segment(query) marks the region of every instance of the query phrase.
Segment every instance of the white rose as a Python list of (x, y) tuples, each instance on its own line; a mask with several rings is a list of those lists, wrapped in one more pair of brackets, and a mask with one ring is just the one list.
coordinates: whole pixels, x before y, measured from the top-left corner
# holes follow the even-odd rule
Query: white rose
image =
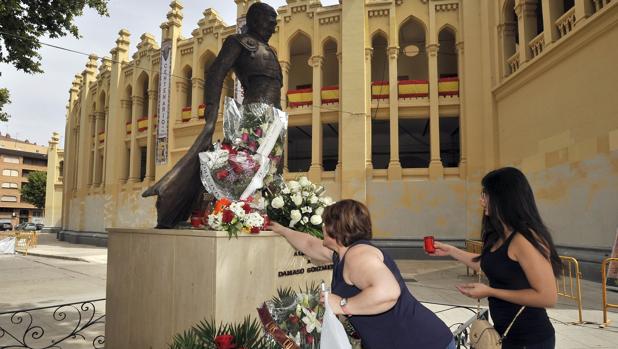
[(328, 206), (332, 204), (333, 202), (332, 198), (328, 197), (323, 197), (320, 199), (324, 205)]
[(324, 210), (324, 208), (323, 207), (319, 207), (315, 210), (315, 214), (319, 216), (321, 216)]
[(312, 194), (311, 193), (307, 191), (302, 191), (302, 196), (305, 197), (310, 197), (308, 196)]
[(313, 195), (309, 198), (309, 202), (312, 204), (316, 204), (318, 201), (318, 197), (314, 195)]
[(286, 185), (286, 187), (282, 189), (282, 193), (285, 194), (290, 194), (290, 190)]
[(271, 205), (273, 208), (278, 209), (282, 208), (284, 205), (284, 201), (282, 197), (281, 196), (277, 196), (272, 200)]
[(307, 217), (303, 217), (302, 220), (303, 224), (305, 224), (309, 222), (309, 218)]
[(310, 222), (314, 225), (320, 225), (322, 222), (322, 217), (316, 214), (316, 215), (311, 216)]
[(291, 192), (298, 192), (301, 188), (299, 183), (295, 181), (289, 181), (288, 184), (288, 186)]
[(292, 210), (290, 214), (290, 218), (291, 220), (289, 224), (289, 227), (293, 228), (295, 224), (299, 222), (301, 220), (302, 216), (300, 211), (298, 210)]
[(311, 181), (309, 181), (307, 177), (303, 176), (301, 178), (300, 176), (298, 183), (303, 187), (308, 187), (312, 185)]
[(301, 206), (303, 201), (303, 199), (299, 192), (291, 196), (291, 198), (293, 202), (296, 206)]

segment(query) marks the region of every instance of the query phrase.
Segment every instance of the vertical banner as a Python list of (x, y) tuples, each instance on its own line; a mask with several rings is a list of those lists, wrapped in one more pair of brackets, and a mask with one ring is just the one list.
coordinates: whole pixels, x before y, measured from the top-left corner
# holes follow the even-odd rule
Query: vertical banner
[[(607, 288), (614, 291), (618, 291), (618, 262), (610, 262), (607, 271), (607, 281), (606, 279)], [(618, 228), (616, 234), (614, 245), (612, 249), (611, 258), (618, 258)]]
[(168, 132), (170, 92), (171, 80), (171, 54), (172, 42), (169, 40), (162, 43), (160, 51), (161, 52), (160, 61), (160, 74), (158, 98), (158, 120), (157, 131), (156, 154), (156, 165), (165, 165), (168, 161)]
[[(238, 78), (236, 77), (234, 81), (234, 99), (238, 102), (236, 103), (242, 104), (244, 97), (242, 86)], [(236, 33), (239, 34), (243, 34), (247, 32), (246, 23), (246, 18), (247, 17), (243, 16), (237, 19)]]

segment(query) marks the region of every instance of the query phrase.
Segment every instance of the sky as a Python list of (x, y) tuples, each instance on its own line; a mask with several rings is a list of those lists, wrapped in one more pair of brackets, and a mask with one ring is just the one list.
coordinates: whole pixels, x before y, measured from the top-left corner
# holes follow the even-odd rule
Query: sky
[[(87, 60), (86, 56), (44, 46), (39, 51), (42, 57), (42, 68), (45, 73), (30, 75), (17, 70), (10, 65), (0, 63), (0, 87), (9, 88), (11, 104), (5, 105), (4, 110), (12, 116), (8, 122), (0, 122), (0, 132), (4, 134), (8, 133), (11, 137), (47, 146), (53, 132), (60, 132), (62, 145), (64, 140), (66, 109), (71, 83), (75, 74), (80, 74), (85, 67)], [(165, 21), (171, 0), (110, 0), (108, 6), (110, 17), (101, 17), (95, 11), (88, 9), (76, 21), (81, 37), (77, 39), (71, 36), (57, 39), (40, 38), (43, 42), (86, 53), (94, 53), (101, 57), (110, 55), (109, 51), (114, 47), (119, 29), (128, 29), (131, 34), (129, 57), (134, 53), (140, 36), (147, 32), (153, 34), (159, 44), (161, 35), (160, 24)], [(229, 26), (236, 22), (236, 5), (233, 0), (181, 0), (184, 15), (182, 32), (184, 37), (190, 37), (205, 9), (214, 8)], [(286, 0), (262, 0), (275, 8), (285, 5)], [(321, 0), (324, 6), (336, 4), (339, 0)]]

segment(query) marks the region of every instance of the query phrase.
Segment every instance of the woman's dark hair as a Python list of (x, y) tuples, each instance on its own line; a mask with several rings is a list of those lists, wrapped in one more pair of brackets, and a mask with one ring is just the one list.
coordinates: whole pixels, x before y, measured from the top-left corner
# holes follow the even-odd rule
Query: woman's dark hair
[(346, 247), (360, 240), (370, 240), (372, 237), (372, 231), (371, 220), (368, 208), (363, 203), (349, 199), (339, 201), (332, 205), (326, 207), (323, 213), (324, 232), (341, 244)]
[[(499, 240), (506, 241), (505, 225), (514, 233), (520, 233), (546, 258), (550, 261), (554, 273), (557, 277), (562, 269), (562, 263), (556, 250), (550, 232), (543, 222), (537, 208), (532, 190), (524, 174), (518, 169), (511, 167), (506, 167), (489, 172), (482, 180), (483, 192), (488, 198), (488, 215), (483, 215), (482, 226), (482, 232), (483, 248), (481, 256), (489, 252)], [(480, 260), (479, 256), (476, 260)]]

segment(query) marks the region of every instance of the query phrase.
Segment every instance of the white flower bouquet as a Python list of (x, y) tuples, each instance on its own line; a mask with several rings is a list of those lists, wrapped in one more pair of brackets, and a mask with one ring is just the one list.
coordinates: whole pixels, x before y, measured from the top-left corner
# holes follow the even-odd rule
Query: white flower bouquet
[(333, 200), (327, 196), (323, 196), (324, 190), (323, 186), (317, 186), (303, 176), (295, 180), (281, 183), (279, 190), (275, 191), (265, 190), (264, 195), (266, 202), (267, 213), (270, 219), (284, 225), (299, 231), (306, 232), (323, 240), (322, 225), (322, 215), (324, 208), (332, 204)]

